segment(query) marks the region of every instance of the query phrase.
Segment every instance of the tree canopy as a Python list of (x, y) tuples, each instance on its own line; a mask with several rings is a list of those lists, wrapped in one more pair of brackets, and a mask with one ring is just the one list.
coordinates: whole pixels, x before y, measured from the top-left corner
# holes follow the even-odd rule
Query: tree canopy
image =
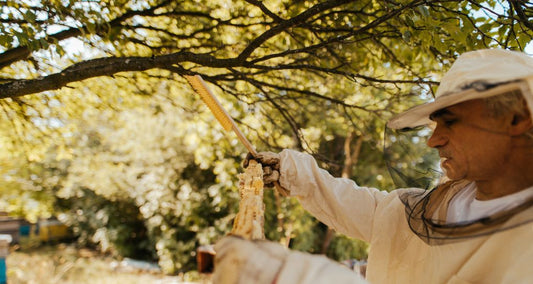
[[(430, 98), (440, 75), (460, 52), (479, 48), (499, 47), (523, 50), (531, 40), (531, 5), (524, 1), (285, 1), (45, 1), (38, 2), (5, 0), (2, 6), (0, 41), (3, 48), (0, 58), (0, 98), (10, 98), (4, 102), (6, 116), (16, 115), (8, 110), (23, 108), (18, 114), (38, 116), (65, 99), (53, 90), (80, 89), (98, 82), (99, 78), (120, 76), (131, 80), (133, 85), (141, 76), (150, 84), (165, 87), (175, 85), (183, 89), (183, 75), (200, 74), (233, 103), (238, 103), (243, 111), (235, 114), (242, 121), (250, 109), (259, 112), (269, 121), (292, 133), (294, 146), (301, 149), (306, 147), (302, 132), (311, 116), (328, 114), (325, 108), (350, 122), (364, 114), (386, 117), (410, 105), (408, 98), (416, 100), (422, 95)], [(143, 84), (134, 93), (152, 97), (155, 92)], [(288, 145), (277, 145), (278, 136), (265, 137), (256, 133), (269, 145), (283, 147)], [(360, 123), (352, 123), (351, 127), (364, 132)], [(101, 100), (108, 101), (108, 96), (96, 91)], [(182, 97), (191, 95), (190, 90), (180, 90)], [(314, 106), (301, 111), (302, 102)]]

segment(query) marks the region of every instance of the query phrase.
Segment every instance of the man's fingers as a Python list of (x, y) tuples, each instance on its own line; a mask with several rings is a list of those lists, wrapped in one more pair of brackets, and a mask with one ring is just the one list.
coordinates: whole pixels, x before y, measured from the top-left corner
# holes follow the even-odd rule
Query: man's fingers
[(261, 164), (266, 165), (277, 165), (279, 170), (279, 165), (280, 159), (279, 154), (271, 152), (262, 152), (258, 153), (256, 158), (258, 159)]
[(247, 168), (249, 164), (249, 161), (255, 158), (254, 157), (251, 153), (248, 153), (246, 157), (243, 162), (243, 168)]
[(248, 153), (246, 157), (242, 163), (243, 168), (247, 168), (249, 166), (249, 162), (250, 160), (254, 160), (263, 165), (264, 167), (267, 166), (271, 167), (274, 170), (279, 170), (280, 168), (280, 158), (279, 154), (271, 152), (260, 152), (255, 156), (254, 156), (250, 153)]
[(279, 171), (272, 170), (270, 169), (272, 171), (268, 175), (264, 173), (263, 178), (264, 184), (270, 185), (271, 184), (279, 180), (280, 175)]
[(278, 182), (280, 175), (280, 155), (276, 153), (270, 152), (259, 152), (255, 157), (249, 152), (243, 162), (243, 167), (245, 168), (249, 166), (249, 161), (253, 159), (260, 163), (263, 167), (263, 181), (265, 186), (269, 187), (273, 187), (275, 182)]

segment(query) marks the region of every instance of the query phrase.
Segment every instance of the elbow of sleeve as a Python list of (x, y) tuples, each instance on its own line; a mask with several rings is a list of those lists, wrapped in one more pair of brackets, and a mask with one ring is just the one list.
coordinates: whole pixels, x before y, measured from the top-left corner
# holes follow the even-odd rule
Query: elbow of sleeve
[(368, 282), (361, 276), (347, 267), (339, 263), (329, 259), (322, 255), (312, 255), (307, 253), (292, 251), (287, 258), (282, 268), (277, 276), (275, 283), (279, 284), (300, 283), (300, 284), (335, 283), (344, 284), (342, 283), (359, 284), (367, 283)]

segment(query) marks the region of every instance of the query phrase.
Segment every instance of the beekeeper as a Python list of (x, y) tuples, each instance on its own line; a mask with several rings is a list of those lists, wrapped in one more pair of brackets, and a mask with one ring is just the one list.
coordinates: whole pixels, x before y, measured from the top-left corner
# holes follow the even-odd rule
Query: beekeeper
[[(446, 173), (446, 179), (434, 189), (404, 188), (388, 192), (359, 186), (349, 179), (335, 178), (319, 167), (311, 155), (285, 149), (281, 153), (261, 152), (258, 160), (271, 169), (265, 177), (266, 184), (276, 180), (311, 213), (318, 219), (338, 232), (370, 243), (366, 280), (371, 283), (531, 283), (533, 276), (533, 139), (533, 58), (523, 53), (498, 49), (471, 51), (460, 56), (442, 79), (434, 101), (411, 109), (388, 121), (388, 127), (395, 129), (411, 128), (426, 124), (432, 124), (433, 133), (426, 144), (440, 152), (442, 170)], [(229, 235), (216, 244), (215, 283), (357, 283), (365, 281), (351, 271), (324, 257), (287, 250), (274, 243), (263, 241), (247, 241)], [(232, 278), (225, 275), (232, 272), (238, 273)]]

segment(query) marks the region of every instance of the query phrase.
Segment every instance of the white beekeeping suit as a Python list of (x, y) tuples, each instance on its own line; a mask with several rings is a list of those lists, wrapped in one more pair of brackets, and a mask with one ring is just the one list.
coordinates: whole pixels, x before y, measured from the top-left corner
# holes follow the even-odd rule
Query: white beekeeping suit
[[(366, 281), (374, 283), (531, 283), (533, 256), (533, 183), (518, 192), (489, 201), (504, 205), (477, 214), (475, 219), (450, 219), (451, 204), (456, 204), (455, 199), (468, 189), (476, 186), (472, 181), (460, 179), (453, 180), (440, 184), (431, 190), (409, 187), (387, 192), (357, 185), (353, 180), (334, 177), (319, 167), (312, 156), (291, 150), (283, 150), (280, 154), (270, 153), (260, 154), (259, 160), (269, 160), (282, 187), (299, 200), (303, 207), (321, 221), (338, 232), (370, 243)], [(392, 119), (387, 126), (396, 129), (414, 127), (431, 122), (430, 115), (436, 111), (468, 101), (518, 91), (526, 101), (530, 117), (533, 111), (533, 58), (523, 53), (504, 50), (489, 49), (465, 53), (458, 58), (448, 73), (443, 77), (434, 102), (416, 107)], [(218, 271), (215, 267), (215, 279), (221, 280), (220, 274), (232, 268), (239, 273), (234, 277), (218, 283), (357, 283), (365, 281), (353, 272), (326, 258), (288, 250), (269, 242), (251, 242), (233, 238), (226, 238), (217, 244)], [(533, 160), (533, 141), (520, 138), (524, 146), (525, 159)], [(526, 180), (531, 180), (531, 173), (526, 171), (522, 176)]]

